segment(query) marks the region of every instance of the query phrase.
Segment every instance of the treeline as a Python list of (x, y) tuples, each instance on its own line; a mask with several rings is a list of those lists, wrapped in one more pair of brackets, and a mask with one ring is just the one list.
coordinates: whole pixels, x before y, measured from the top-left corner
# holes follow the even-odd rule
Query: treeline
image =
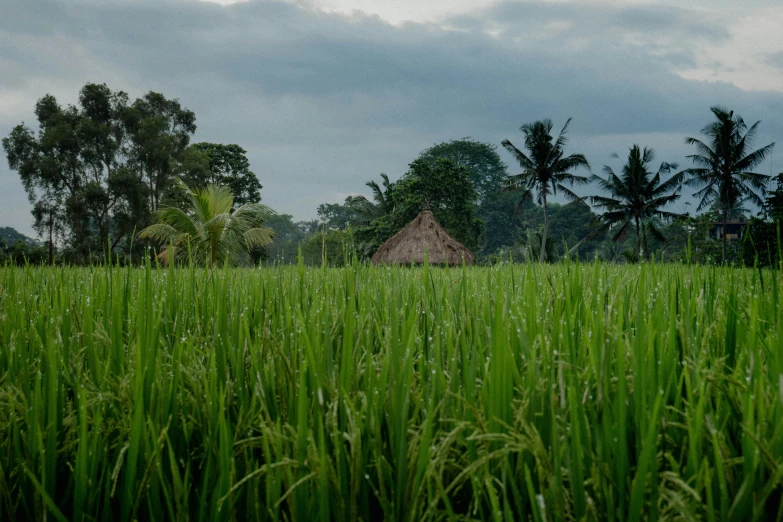
[(124, 259), (140, 258), (148, 245), (137, 238), (135, 233), (151, 223), (153, 213), (163, 205), (176, 205), (175, 179), (180, 178), (193, 187), (203, 187), (212, 182), (230, 186), (238, 203), (259, 201), (261, 186), (257, 177), (250, 171), (245, 152), (240, 146), (205, 143), (190, 144), (191, 138), (196, 130), (195, 114), (176, 101), (156, 92), (150, 92), (132, 102), (123, 91), (113, 91), (104, 84), (89, 83), (80, 90), (78, 104), (63, 106), (50, 94), (37, 101), (34, 111), (39, 128), (35, 131), (23, 123), (17, 126), (2, 141), (10, 168), (18, 172), (33, 208), (33, 227), (47, 245), (47, 262), (60, 261), (75, 264), (101, 262), (110, 250)]
[[(751, 145), (759, 124), (748, 125), (731, 111), (713, 106), (713, 120), (701, 130), (701, 137), (685, 140), (694, 149), (683, 168), (672, 162), (655, 163), (654, 149), (633, 145), (619, 170), (605, 164), (597, 176), (583, 154), (566, 152), (568, 123), (556, 134), (549, 119), (523, 125), (521, 140), (504, 140), (501, 145), (517, 165), (510, 171), (495, 146), (468, 138), (437, 144), (421, 152), (400, 179), (394, 182), (385, 174), (366, 184), (373, 196), (349, 196), (344, 202), (319, 205), (316, 220), (295, 222), (291, 215), (269, 215), (264, 224), (275, 232), (274, 240), (262, 249), (255, 249), (250, 259), (272, 263), (294, 263), (300, 251), (308, 264), (340, 264), (354, 253), (365, 259), (428, 205), (440, 223), (486, 263), (514, 260), (554, 261), (566, 257), (623, 262), (651, 260), (777, 265), (780, 259), (779, 224), (783, 211), (783, 173), (774, 179), (754, 171), (771, 153), (774, 143), (754, 150)], [(164, 246), (141, 239), (137, 233), (154, 222), (158, 209), (184, 205), (177, 179), (197, 190), (214, 183), (231, 188), (235, 206), (261, 202), (261, 187), (241, 146), (190, 142), (196, 128), (194, 113), (155, 91), (133, 101), (123, 91), (113, 91), (104, 84), (88, 84), (81, 90), (77, 106), (61, 106), (53, 96), (44, 96), (35, 106), (38, 130), (19, 124), (3, 141), (10, 168), (18, 172), (33, 206), (34, 228), (44, 240), (46, 254), (42, 260), (40, 247), (26, 256), (18, 244), (13, 259), (80, 264), (103, 261), (108, 252), (122, 260), (139, 260)], [(740, 240), (715, 239), (715, 226), (748, 219), (755, 214)], [(676, 214), (670, 206), (681, 198), (684, 185), (695, 189), (695, 213)]]
[[(368, 258), (380, 244), (407, 224), (428, 202), (437, 219), (459, 240), (476, 252), (481, 262), (558, 260), (566, 257), (624, 263), (651, 259), (703, 263), (733, 263), (776, 267), (780, 260), (779, 222), (783, 216), (783, 173), (775, 178), (753, 172), (771, 153), (774, 143), (754, 150), (750, 147), (759, 123), (747, 127), (742, 118), (718, 107), (712, 109), (715, 120), (702, 130), (705, 139), (687, 138), (696, 151), (685, 159), (692, 165), (684, 169), (672, 161), (655, 165), (655, 150), (633, 144), (620, 171), (605, 164), (602, 176), (591, 174), (591, 166), (582, 154), (565, 154), (568, 122), (556, 136), (548, 119), (522, 126), (523, 146), (518, 148), (508, 139), (501, 144), (519, 164), (523, 172), (510, 175), (495, 146), (466, 138), (436, 145), (423, 151), (397, 183), (382, 173), (380, 182), (369, 181), (373, 199), (351, 195), (342, 203), (320, 205), (317, 221), (294, 223), (289, 216), (278, 216), (269, 224), (278, 234), (267, 252), (273, 260), (284, 263), (295, 261), (300, 243), (305, 260), (318, 265), (324, 257), (334, 264), (342, 264), (346, 247)], [(695, 214), (671, 212), (671, 205), (681, 199), (684, 185), (695, 188)], [(716, 227), (751, 219), (740, 238), (729, 240), (726, 234), (716, 241)], [(583, 184), (598, 194), (579, 196), (572, 188)], [(568, 203), (551, 203), (552, 197), (559, 197)], [(748, 206), (755, 207), (760, 212), (753, 218)]]

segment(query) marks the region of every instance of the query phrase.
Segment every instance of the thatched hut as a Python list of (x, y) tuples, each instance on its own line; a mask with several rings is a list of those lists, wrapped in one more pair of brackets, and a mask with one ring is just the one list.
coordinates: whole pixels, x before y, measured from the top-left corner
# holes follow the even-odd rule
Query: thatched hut
[(399, 232), (386, 241), (378, 250), (372, 258), (373, 264), (398, 264), (423, 263), (426, 249), (430, 264), (462, 265), (463, 255), (466, 265), (475, 263), (475, 255), (466, 247), (455, 239), (438, 223), (429, 209), (425, 209), (409, 224)]

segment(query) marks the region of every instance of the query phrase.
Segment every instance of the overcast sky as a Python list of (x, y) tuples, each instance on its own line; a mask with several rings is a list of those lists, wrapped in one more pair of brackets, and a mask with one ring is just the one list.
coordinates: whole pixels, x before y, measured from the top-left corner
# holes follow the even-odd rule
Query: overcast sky
[[(709, 107), (717, 103), (735, 110), (748, 121), (763, 120), (756, 145), (778, 140), (780, 146), (761, 172), (777, 174), (783, 167), (783, 13), (779, 0), (744, 2), (724, 0), (592, 0), (491, 1), (487, 0), (341, 0), (214, 2), (191, 0), (74, 0), (70, 1), (4, 0), (0, 9), (0, 133), (4, 138), (17, 123), (35, 124), (34, 103), (47, 92), (63, 103), (74, 103), (84, 82), (102, 82), (136, 97), (152, 89), (177, 98), (196, 113), (198, 129), (193, 141), (236, 143), (247, 149), (252, 168), (263, 184), (262, 197), (267, 204), (298, 219), (314, 218), (318, 203), (342, 201), (347, 195), (365, 191), (364, 183), (384, 172), (396, 180), (421, 150), (435, 143), (468, 136), (498, 145), (504, 137), (521, 143), (520, 124), (549, 116), (557, 126), (573, 116), (568, 152), (585, 152), (596, 173), (604, 163), (621, 166), (609, 156), (615, 152), (623, 156), (634, 142), (657, 149), (658, 159), (685, 163), (684, 137), (696, 134), (710, 119)], [(30, 209), (18, 176), (0, 159), (0, 224), (32, 235)], [(500, 152), (512, 172), (516, 170), (506, 152)], [(675, 210), (693, 210), (681, 203)]]

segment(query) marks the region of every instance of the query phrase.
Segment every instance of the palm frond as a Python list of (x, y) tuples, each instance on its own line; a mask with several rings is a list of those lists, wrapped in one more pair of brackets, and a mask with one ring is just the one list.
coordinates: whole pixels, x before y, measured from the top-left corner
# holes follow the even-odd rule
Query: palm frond
[(611, 241), (616, 242), (623, 240), (627, 235), (631, 226), (631, 219), (626, 219), (618, 229), (614, 231), (611, 235)]
[(562, 184), (558, 184), (557, 187), (563, 194), (566, 200), (573, 203), (578, 203), (582, 204), (586, 206), (585, 200), (586, 196), (584, 197), (578, 195)]
[(506, 139), (501, 142), (501, 145), (510, 153), (523, 169), (534, 169), (535, 166), (531, 159), (508, 140)]
[(674, 191), (679, 191), (683, 183), (684, 174), (678, 173), (662, 183), (658, 185), (651, 190), (651, 195), (656, 196), (667, 192)]
[(645, 230), (656, 239), (662, 242), (666, 241), (664, 234), (657, 228), (653, 222), (649, 221), (645, 224)]
[(553, 170), (558, 173), (564, 173), (568, 171), (580, 168), (585, 168), (590, 171), (589, 162), (583, 154), (572, 154), (564, 158), (559, 159)]
[(138, 236), (143, 239), (149, 239), (158, 242), (168, 242), (174, 238), (179, 234), (178, 230), (170, 225), (165, 223), (157, 223), (149, 226), (139, 232)]
[(567, 143), (568, 139), (566, 136), (568, 128), (573, 118), (569, 117), (562, 128), (554, 145), (554, 150), (562, 150)]
[(609, 198), (601, 196), (590, 196), (589, 198), (592, 204), (593, 204), (599, 208), (615, 208), (621, 206), (621, 202), (617, 199)]
[(533, 190), (529, 188), (522, 193), (518, 202), (515, 206), (514, 218), (515, 217), (516, 218), (519, 214), (522, 208), (524, 203), (526, 200), (530, 195), (532, 191)]
[(250, 248), (255, 247), (261, 247), (270, 243), (274, 238), (274, 232), (272, 229), (263, 227), (248, 229), (244, 234), (244, 236), (246, 243)]
[(773, 142), (742, 157), (734, 166), (737, 171), (747, 171), (755, 168), (766, 160), (774, 149), (775, 142)]

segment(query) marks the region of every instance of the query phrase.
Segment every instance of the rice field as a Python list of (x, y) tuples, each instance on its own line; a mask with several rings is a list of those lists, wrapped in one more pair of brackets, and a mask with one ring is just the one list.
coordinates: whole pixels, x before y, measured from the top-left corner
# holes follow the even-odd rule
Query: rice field
[(454, 268), (378, 268), (354, 264), (343, 269), (292, 267), (208, 270), (195, 268), (0, 268), (0, 520), (373, 521), (489, 520), (493, 521), (634, 520), (738, 521), (783, 519), (783, 278), (776, 271), (662, 264), (622, 266), (595, 263)]

